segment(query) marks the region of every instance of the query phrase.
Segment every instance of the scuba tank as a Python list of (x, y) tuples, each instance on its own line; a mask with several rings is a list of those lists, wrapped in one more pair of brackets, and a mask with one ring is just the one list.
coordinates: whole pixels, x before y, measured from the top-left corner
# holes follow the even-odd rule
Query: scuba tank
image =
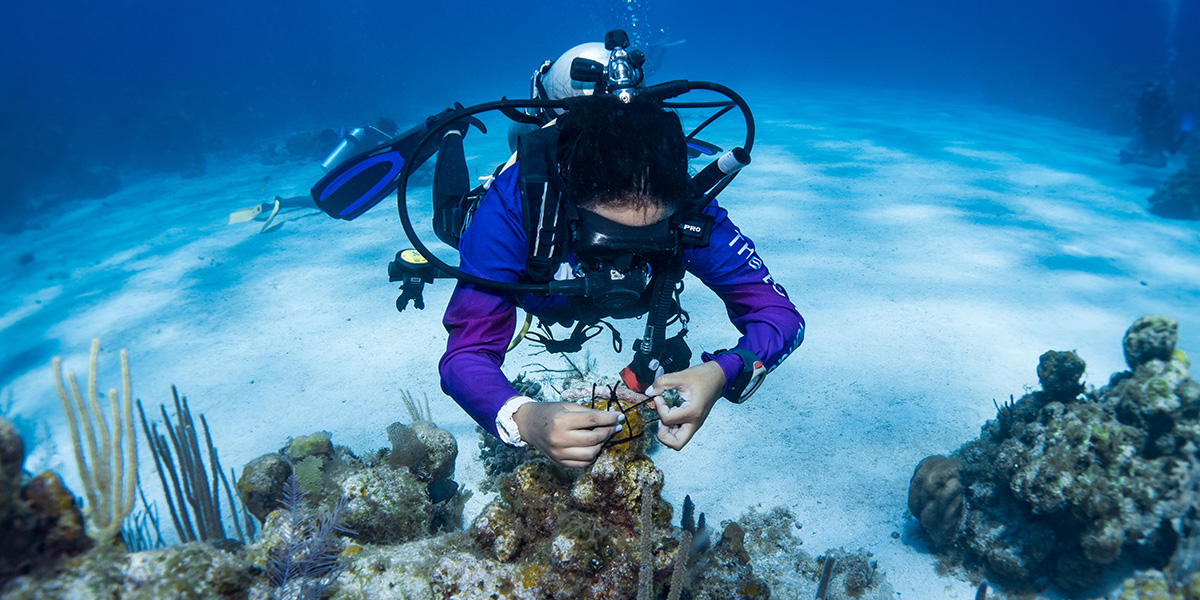
[(355, 156), (391, 141), (392, 137), (372, 125), (353, 129), (343, 133), (341, 142), (321, 163), (322, 169), (327, 172)]

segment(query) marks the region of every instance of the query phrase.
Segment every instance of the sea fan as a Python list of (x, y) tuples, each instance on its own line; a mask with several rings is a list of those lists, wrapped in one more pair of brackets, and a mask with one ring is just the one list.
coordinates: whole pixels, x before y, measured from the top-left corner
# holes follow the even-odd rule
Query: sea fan
[(345, 498), (341, 498), (327, 510), (319, 513), (305, 507), (306, 493), (293, 474), (286, 480), (281, 501), (283, 512), (277, 527), (281, 538), (271, 549), (268, 556), (267, 575), (273, 588), (272, 597), (276, 600), (321, 600), (327, 596), (331, 587), (345, 567), (339, 563), (340, 549), (338, 533), (353, 533), (344, 527)]

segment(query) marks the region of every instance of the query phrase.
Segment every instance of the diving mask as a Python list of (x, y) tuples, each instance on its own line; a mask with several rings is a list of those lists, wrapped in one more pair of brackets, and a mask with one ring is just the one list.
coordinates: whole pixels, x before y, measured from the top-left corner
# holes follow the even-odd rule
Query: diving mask
[(633, 307), (640, 302), (652, 279), (654, 266), (663, 264), (678, 251), (678, 237), (669, 217), (641, 227), (625, 225), (606, 218), (592, 211), (581, 209), (573, 234), (574, 242), (573, 249), (579, 260), (580, 269), (587, 282), (588, 295), (595, 306), (606, 311), (619, 311)]

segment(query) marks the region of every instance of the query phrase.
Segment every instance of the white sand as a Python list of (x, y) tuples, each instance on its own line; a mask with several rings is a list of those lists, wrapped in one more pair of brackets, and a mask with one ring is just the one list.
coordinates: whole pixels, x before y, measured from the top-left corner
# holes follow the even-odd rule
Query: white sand
[[(743, 407), (720, 403), (697, 439), (682, 452), (660, 451), (654, 457), (667, 476), (666, 497), (678, 504), (687, 493), (713, 522), (735, 518), (751, 505), (788, 505), (797, 516), (810, 553), (838, 546), (872, 551), (901, 598), (971, 598), (969, 582), (940, 577), (905, 508), (908, 478), (922, 456), (955, 450), (994, 414), (993, 402), (1037, 385), (1035, 366), (1042, 351), (1075, 349), (1089, 364), (1087, 380), (1098, 387), (1123, 366), (1120, 342), (1124, 329), (1143, 313), (1167, 313), (1180, 319), (1182, 348), (1200, 349), (1200, 224), (1159, 219), (1144, 210), (1152, 185), (1173, 171), (1115, 164), (1123, 139), (1000, 108), (876, 90), (743, 90), (755, 109), (760, 131), (753, 164), (721, 198), (808, 320), (807, 340)], [(0, 371), (15, 418), (46, 423), (26, 465), (29, 470), (55, 469), (80, 490), (49, 368), (50, 356), (61, 353), (68, 368), (85, 373), (89, 339), (102, 337), (101, 385), (117, 384), (117, 349), (129, 348), (136, 396), (152, 407), (169, 400), (172, 383), (208, 418), (225, 467), (235, 467), (283, 445), (287, 437), (326, 429), (336, 442), (363, 453), (385, 445), (387, 424), (408, 419), (398, 392), (430, 395), (436, 421), (459, 439), (458, 480), (474, 489), (480, 476), (473, 423), (440, 391), (436, 366), (446, 340), (439, 318), (453, 285), (444, 281), (427, 288), (428, 310), (396, 313), (384, 266), (406, 242), (390, 202), (349, 224), (310, 211), (281, 213), (274, 231), (259, 236), (260, 222), (225, 225), (229, 212), (275, 197), (302, 194), (321, 175), (316, 165), (263, 166), (252, 157), (212, 157), (206, 177), (187, 181), (171, 177), (137, 181), (103, 201), (74, 202), (37, 219), (44, 228), (1, 238)], [(727, 348), (737, 337), (716, 297), (693, 280), (684, 301), (692, 315), (693, 351)], [(603, 372), (615, 373), (625, 362), (602, 337), (588, 346)], [(559, 368), (564, 363), (521, 346), (506, 363), (511, 376), (535, 361)], [(502, 138), (483, 146), (485, 163), (503, 160)], [(622, 325), (627, 345), (640, 334), (641, 321)], [(487, 498), (477, 493), (466, 511), (471, 518)], [(34, 262), (13, 268), (18, 254), (32, 251)]]

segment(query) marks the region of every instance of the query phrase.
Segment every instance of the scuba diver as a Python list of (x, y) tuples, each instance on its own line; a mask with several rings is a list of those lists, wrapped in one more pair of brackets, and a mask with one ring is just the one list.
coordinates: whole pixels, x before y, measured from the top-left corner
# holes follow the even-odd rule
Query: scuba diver
[(1173, 155), (1179, 151), (1195, 124), (1193, 115), (1187, 113), (1180, 119), (1163, 86), (1155, 81), (1145, 85), (1136, 105), (1134, 131), (1132, 138), (1126, 148), (1120, 151), (1119, 158), (1121, 165), (1134, 162), (1148, 166), (1160, 168), (1166, 166), (1168, 153)]
[[(557, 120), (558, 140), (554, 154), (564, 187), (561, 191), (579, 216), (566, 261), (555, 271), (565, 277), (587, 275), (610, 258), (618, 270), (642, 261), (649, 264), (651, 273), (668, 278), (670, 269), (686, 268), (724, 300), (730, 317), (744, 336), (733, 350), (704, 356), (702, 364), (658, 376), (646, 392), (650, 396), (675, 388), (684, 404), (669, 409), (660, 397), (654, 401), (661, 420), (658, 437), (665, 445), (680, 450), (702, 425), (716, 400), (723, 395), (737, 403), (745, 398), (755, 370), (772, 370), (799, 342), (804, 322), (780, 285), (775, 284), (754, 247), (714, 201), (702, 210), (714, 219), (708, 245), (679, 251), (671, 241), (670, 222), (688, 195), (687, 156), (679, 117), (651, 100), (634, 99), (627, 103), (611, 96), (596, 96), (589, 102), (578, 104)], [(640, 316), (642, 307), (613, 311), (560, 297), (516, 296), (460, 281), (443, 317), (450, 341), (440, 364), (443, 389), (479, 422), (510, 445), (532, 444), (553, 460), (570, 467), (592, 463), (609, 437), (619, 430), (619, 413), (596, 411), (568, 402), (537, 402), (516, 392), (499, 368), (515, 325), (517, 305), (545, 321), (592, 323), (600, 311), (616, 317)], [(503, 170), (479, 205), (460, 242), (461, 269), (479, 276), (514, 283), (529, 275), (525, 268), (528, 243), (522, 223), (519, 163)]]
[[(593, 463), (613, 435), (622, 430), (623, 413), (591, 409), (571, 402), (539, 402), (518, 392), (500, 369), (517, 325), (517, 308), (538, 319), (543, 333), (520, 334), (554, 352), (574, 352), (607, 326), (619, 353), (620, 336), (605, 319), (645, 318), (646, 330), (621, 378), (628, 387), (652, 397), (660, 420), (657, 437), (665, 445), (679, 451), (693, 438), (720, 397), (742, 403), (803, 340), (804, 321), (782, 286), (775, 282), (751, 240), (738, 229), (714, 198), (750, 160), (754, 124), (746, 102), (726, 87), (710, 82), (678, 81), (642, 86), (640, 52), (629, 50), (625, 33), (614, 29), (603, 44), (583, 44), (534, 73), (532, 101), (505, 100), (431, 115), (416, 133), (359, 156), (333, 171), (312, 189), (313, 200), (331, 216), (352, 220), (389, 192), (396, 178), (401, 222), (416, 250), (401, 251), (389, 266), (390, 280), (404, 282), (396, 308), (423, 307), (421, 287), (441, 275), (459, 279), (442, 319), (449, 336), (439, 367), (442, 388), (483, 428), (510, 446), (532, 445), (561, 466), (580, 467)], [(680, 305), (684, 273), (689, 271), (721, 298), (740, 337), (729, 349), (704, 354), (694, 367), (686, 341), (688, 314)], [(517, 151), (485, 183), (472, 191), (469, 187), (461, 141), (471, 126), (487, 132), (472, 115), (498, 109), (516, 123), (509, 133)], [(434, 151), (438, 153), (433, 184), (434, 230), (440, 240), (459, 250), (459, 266), (449, 266), (426, 248), (407, 218), (407, 176)], [(689, 178), (688, 158), (714, 154), (721, 149), (694, 136), (709, 123), (734, 107), (741, 109), (747, 125), (747, 140)], [(686, 136), (676, 109), (719, 106), (720, 112)], [(731, 99), (727, 102), (672, 103), (669, 99), (697, 89), (716, 91)], [(567, 339), (553, 339), (549, 325), (574, 326)], [(682, 403), (669, 407), (661, 395), (672, 389)], [(681, 329), (672, 337), (665, 334), (671, 324)]]

